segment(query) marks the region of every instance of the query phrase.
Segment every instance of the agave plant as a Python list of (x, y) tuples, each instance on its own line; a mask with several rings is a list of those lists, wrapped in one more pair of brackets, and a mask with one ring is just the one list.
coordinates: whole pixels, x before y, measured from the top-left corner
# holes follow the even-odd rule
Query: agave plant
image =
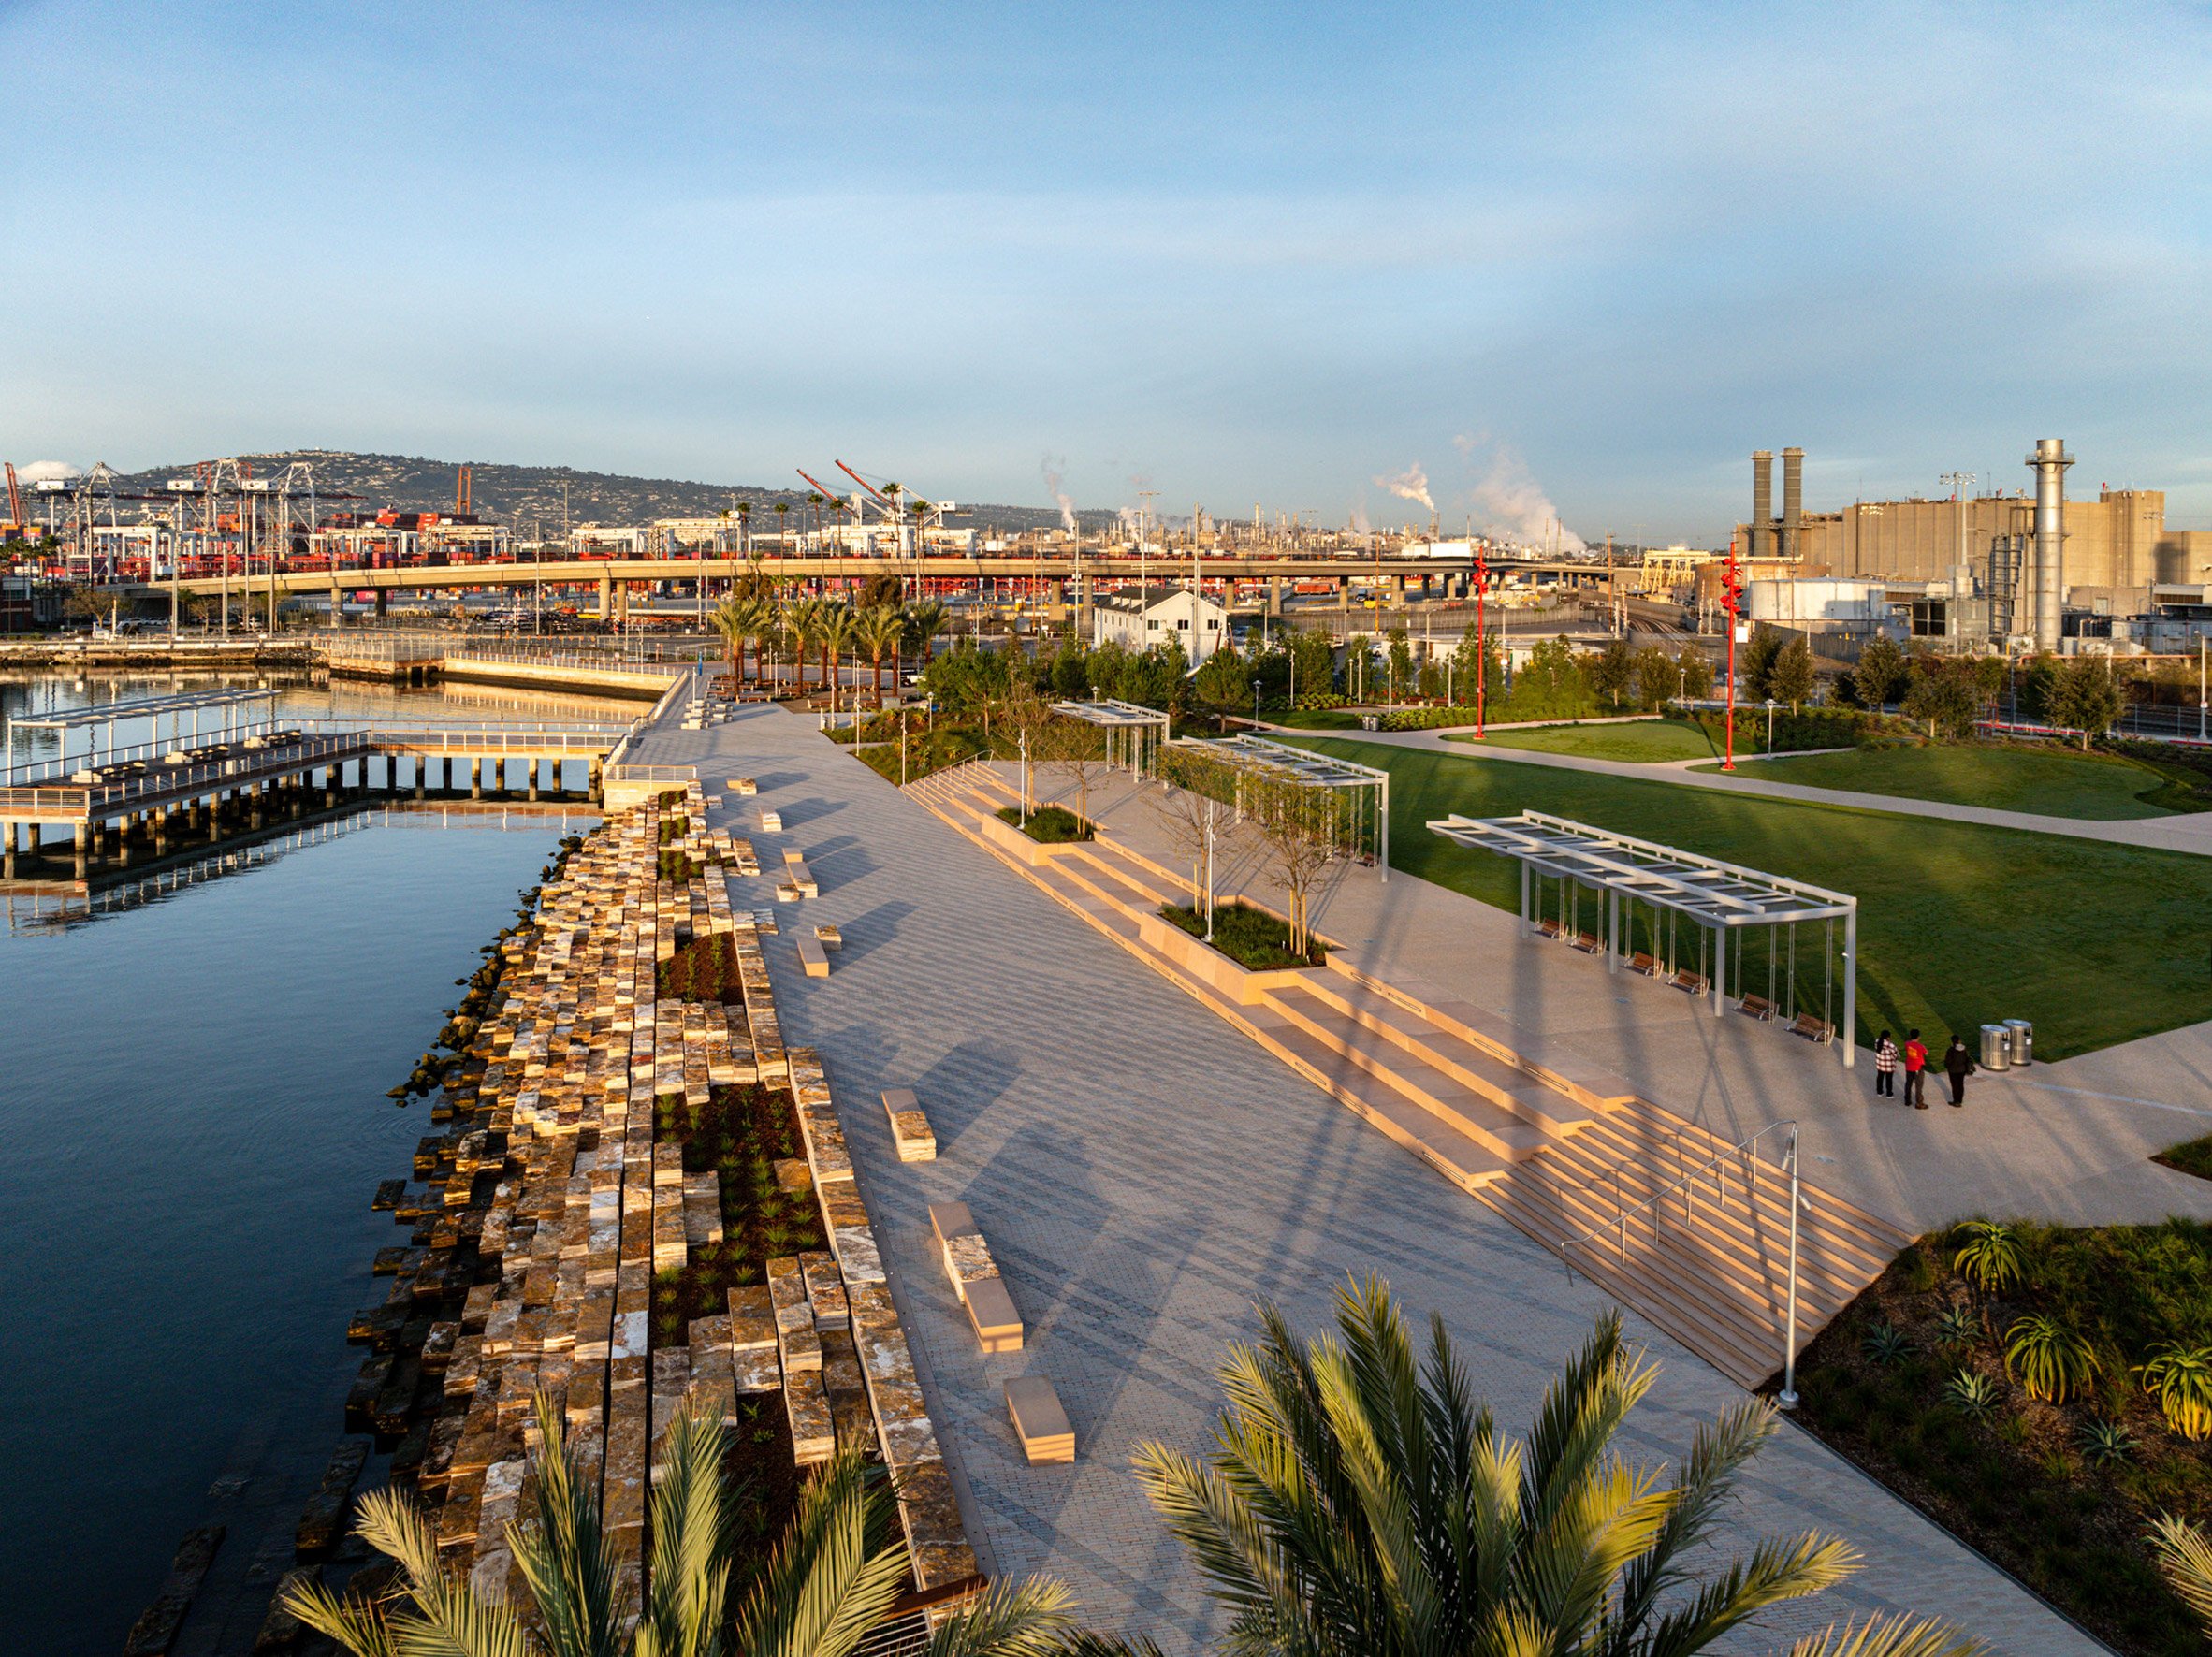
[(2132, 1460), (2139, 1446), (2123, 1426), (2117, 1422), (2099, 1419), (2084, 1424), (2077, 1436), (2082, 1452), (2093, 1464), (2105, 1465), (2123, 1463)]
[(2025, 1270), (2020, 1243), (2010, 1227), (1989, 1221), (1974, 1221), (1962, 1224), (1954, 1233), (1954, 1240), (1965, 1239), (1953, 1257), (1953, 1266), (1985, 1294), (1994, 1294), (2021, 1281)]
[(1968, 1347), (1977, 1343), (1981, 1335), (1981, 1325), (1975, 1315), (1966, 1306), (1953, 1305), (1945, 1308), (1935, 1321), (1935, 1337), (1938, 1344), (1947, 1348)]
[(2212, 1640), (2212, 1544), (2199, 1527), (2171, 1515), (2161, 1515), (2147, 1536), (2154, 1559), (2162, 1576), (2197, 1619), (2207, 1638)]
[(2186, 1346), (2176, 1342), (2155, 1349), (2150, 1359), (2136, 1369), (2147, 1390), (2157, 1398), (2169, 1427), (2191, 1442), (2200, 1442), (2212, 1432), (2212, 1346)]
[[(1622, 1458), (1613, 1441), (1657, 1370), (1623, 1345), (1619, 1315), (1608, 1314), (1547, 1391), (1525, 1442), (1501, 1436), (1436, 1320), (1419, 1358), (1385, 1285), (1372, 1278), (1339, 1291), (1334, 1336), (1301, 1340), (1273, 1307), (1261, 1307), (1262, 1342), (1235, 1349), (1220, 1375), (1230, 1401), (1205, 1461), (1151, 1443), (1137, 1453), (1139, 1481), (1233, 1618), (1225, 1650), (1316, 1657), (1404, 1657), (1434, 1651), (1575, 1652), (1579, 1657), (1698, 1652), (1766, 1607), (1823, 1590), (1850, 1574), (1858, 1557), (1842, 1540), (1814, 1533), (1768, 1542), (1699, 1582), (1696, 1572), (1740, 1470), (1775, 1429), (1771, 1404), (1753, 1399), (1703, 1429), (1670, 1479)], [(1829, 1657), (1933, 1657), (1979, 1650), (1948, 1630), (1903, 1621), (1828, 1633), (1798, 1650)]]
[(1887, 1367), (1900, 1361), (1911, 1355), (1914, 1347), (1905, 1333), (1889, 1321), (1884, 1320), (1873, 1325), (1862, 1339), (1862, 1351), (1870, 1360), (1882, 1367)]
[(2005, 1355), (2008, 1372), (2018, 1379), (2030, 1397), (2057, 1403), (2088, 1385), (2097, 1372), (2094, 1356), (2086, 1341), (2054, 1317), (2037, 1313), (2017, 1318), (2007, 1330)]
[(1997, 1386), (1991, 1378), (1975, 1371), (1962, 1368), (1954, 1374), (1944, 1388), (1944, 1398), (1958, 1413), (1977, 1421), (1986, 1420), (1995, 1410), (2000, 1401)]
[[(733, 1619), (728, 1601), (735, 1528), (722, 1480), (726, 1430), (696, 1403), (688, 1403), (669, 1428), (651, 1504), (652, 1546), (643, 1606), (633, 1606), (615, 1548), (603, 1528), (597, 1493), (567, 1457), (561, 1405), (542, 1390), (534, 1401), (541, 1446), (530, 1461), (538, 1519), (510, 1525), (506, 1539), (529, 1591), (530, 1606), (476, 1598), (466, 1576), (445, 1569), (429, 1520), (392, 1490), (373, 1492), (361, 1503), (360, 1534), (400, 1565), (403, 1584), (389, 1602), (340, 1599), (318, 1584), (294, 1590), (284, 1603), (300, 1621), (357, 1657), (724, 1657), (725, 1653), (776, 1652), (781, 1657), (848, 1657), (895, 1604), (907, 1572), (890, 1498), (855, 1451), (839, 1454), (807, 1485), (788, 1531)], [(1042, 1579), (995, 1589), (935, 1630), (930, 1657), (1048, 1657), (1068, 1632), (1070, 1597), (1063, 1586)]]

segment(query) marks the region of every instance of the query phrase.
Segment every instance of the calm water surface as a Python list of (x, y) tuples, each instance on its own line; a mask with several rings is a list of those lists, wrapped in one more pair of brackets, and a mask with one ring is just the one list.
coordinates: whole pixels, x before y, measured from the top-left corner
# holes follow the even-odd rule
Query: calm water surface
[[(0, 1267), (7, 1360), (1, 1370), (0, 1651), (111, 1654), (161, 1583), (177, 1543), (191, 1526), (220, 1521), (229, 1532), (179, 1653), (229, 1652), (249, 1647), (301, 1505), (342, 1433), (342, 1401), (362, 1355), (342, 1344), (346, 1315), (383, 1297), (368, 1263), (405, 1233), (367, 1205), (378, 1181), (408, 1172), (415, 1141), (433, 1130), (423, 1102), (400, 1111), (384, 1097), (431, 1041), (486, 942), (506, 923), (562, 834), (589, 826), (587, 807), (567, 815), (374, 817), (256, 865), (64, 929), (42, 924), (19, 904), (0, 936)], [(10, 708), (107, 696), (114, 688), (52, 682), (0, 688)], [(498, 717), (522, 708), (473, 703), (458, 717)], [(167, 681), (124, 687), (128, 695), (168, 691)]]

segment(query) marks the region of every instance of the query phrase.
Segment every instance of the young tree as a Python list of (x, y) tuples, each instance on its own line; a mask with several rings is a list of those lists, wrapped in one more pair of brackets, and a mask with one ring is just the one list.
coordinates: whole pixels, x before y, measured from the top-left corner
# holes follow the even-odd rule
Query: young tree
[(1594, 657), (1589, 667), (1589, 677), (1594, 690), (1615, 713), (1619, 711), (1623, 694), (1630, 689), (1635, 673), (1635, 661), (1625, 640), (1615, 639)]
[(1105, 734), (1101, 728), (1083, 720), (1055, 716), (1031, 741), (1033, 759), (1042, 750), (1042, 759), (1060, 767), (1075, 783), (1077, 793), (1077, 817), (1085, 829), (1093, 826), (1087, 800), (1092, 788), (1110, 770), (1105, 752)]
[(1686, 645), (1679, 653), (1676, 663), (1681, 694), (1694, 700), (1708, 698), (1713, 690), (1715, 675), (1712, 661), (1700, 648)]
[(1502, 657), (1493, 629), (1478, 643), (1478, 628), (1469, 621), (1452, 658), (1450, 694), (1455, 705), (1473, 705), (1478, 683), (1483, 687), (1486, 704), (1503, 697), (1506, 688)]
[(1311, 785), (1287, 771), (1253, 770), (1240, 778), (1244, 815), (1264, 851), (1268, 878), (1287, 897), (1291, 952), (1311, 954), (1310, 903), (1328, 867), (1337, 855), (1342, 830), (1339, 803), (1332, 789)]
[(904, 621), (896, 610), (887, 606), (879, 606), (861, 613), (853, 630), (856, 649), (867, 658), (871, 670), (871, 689), (877, 707), (882, 706), (882, 663), (887, 655), (895, 662), (898, 649), (904, 634)]
[(1939, 734), (1957, 737), (1970, 733), (1982, 706), (1967, 665), (1931, 655), (1918, 655), (1912, 660), (1912, 681), (1901, 705), (1905, 717), (1928, 725), (1931, 740)]
[(1593, 710), (1594, 687), (1588, 673), (1597, 661), (1594, 655), (1577, 652), (1563, 634), (1536, 645), (1515, 680), (1511, 704), (1515, 716), (1540, 719), (1578, 718)]
[(1775, 657), (1768, 677), (1768, 694), (1776, 700), (1789, 703), (1794, 715), (1810, 696), (1815, 681), (1813, 659), (1806, 637), (1794, 633)]
[(1771, 680), (1775, 663), (1783, 649), (1783, 636), (1771, 627), (1761, 625), (1755, 628), (1748, 644), (1739, 652), (1738, 670), (1744, 700), (1762, 702), (1771, 697), (1778, 698)]
[(1148, 795), (1148, 804), (1177, 850), (1188, 859), (1192, 871), (1193, 911), (1201, 915), (1211, 932), (1215, 906), (1211, 853), (1226, 836), (1230, 819), (1223, 804), (1236, 797), (1232, 769), (1208, 754), (1183, 744), (1163, 749), (1159, 763), (1159, 779), (1165, 785), (1157, 794)]
[(1656, 646), (1649, 646), (1636, 653), (1634, 660), (1636, 695), (1640, 709), (1655, 709), (1677, 696), (1680, 675), (1675, 661)]
[(1415, 663), (1408, 632), (1404, 626), (1390, 628), (1387, 635), (1386, 692), (1396, 700), (1404, 700), (1415, 692), (1416, 683)]
[(1863, 706), (1876, 711), (1901, 699), (1910, 684), (1910, 668), (1904, 652), (1887, 635), (1878, 635), (1865, 644), (1853, 673), (1858, 700)]
[(2049, 716), (2054, 723), (2079, 730), (2081, 749), (2087, 752), (2092, 739), (2106, 734), (2120, 716), (2122, 702), (2109, 658), (2085, 655), (2065, 660), (2059, 667), (2048, 695)]
[(1287, 630), (1285, 643), (1292, 662), (1287, 692), (1296, 698), (1324, 698), (1333, 692), (1335, 647), (1331, 635), (1322, 628)]

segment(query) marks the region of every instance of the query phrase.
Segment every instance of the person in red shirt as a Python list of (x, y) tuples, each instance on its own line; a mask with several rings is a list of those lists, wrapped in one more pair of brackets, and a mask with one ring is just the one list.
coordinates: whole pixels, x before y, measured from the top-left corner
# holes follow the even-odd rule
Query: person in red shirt
[(1914, 1108), (1924, 1110), (1928, 1108), (1924, 1096), (1927, 1066), (1928, 1054), (1917, 1029), (1910, 1029), (1903, 1052), (1906, 1073), (1907, 1102)]

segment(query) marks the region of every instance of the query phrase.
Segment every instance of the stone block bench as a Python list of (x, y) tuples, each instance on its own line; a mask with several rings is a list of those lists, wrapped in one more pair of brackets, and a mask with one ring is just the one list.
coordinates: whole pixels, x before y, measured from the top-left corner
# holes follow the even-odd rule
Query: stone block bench
[(1024, 1337), (1023, 1325), (983, 1239), (965, 1202), (931, 1203), (929, 1212), (948, 1273), (966, 1309), (982, 1350), (987, 1354), (1021, 1350)]
[(913, 1091), (907, 1088), (895, 1088), (883, 1091), (881, 1097), (888, 1115), (897, 1155), (902, 1163), (935, 1160), (938, 1150), (934, 1134)]
[(740, 797), (752, 797), (758, 792), (755, 779), (749, 778), (735, 778), (728, 779), (727, 786), (730, 792)]
[(841, 948), (842, 941), (841, 929), (835, 923), (824, 923), (816, 924), (813, 929), (816, 938), (826, 950), (837, 950)]
[(806, 976), (812, 978), (826, 978), (830, 971), (828, 955), (819, 939), (802, 934), (795, 940), (796, 950)]
[(1003, 1388), (1014, 1432), (1029, 1462), (1073, 1462), (1075, 1453), (1074, 1433), (1051, 1382), (1041, 1376), (1026, 1376), (1007, 1380)]
[(782, 830), (782, 821), (779, 812), (769, 809), (763, 809), (760, 813), (760, 826), (764, 832), (779, 834)]

